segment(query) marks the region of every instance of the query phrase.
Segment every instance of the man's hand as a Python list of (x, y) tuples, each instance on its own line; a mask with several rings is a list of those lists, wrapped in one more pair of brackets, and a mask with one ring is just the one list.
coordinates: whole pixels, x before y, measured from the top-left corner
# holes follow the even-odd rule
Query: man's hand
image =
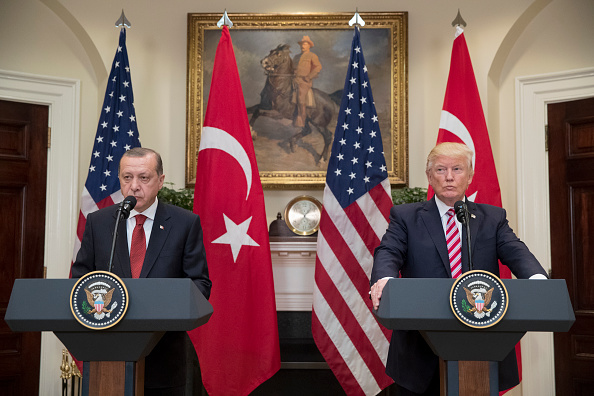
[(383, 290), (383, 289), (390, 278), (384, 278), (379, 280), (371, 287), (370, 294), (374, 310), (378, 309)]

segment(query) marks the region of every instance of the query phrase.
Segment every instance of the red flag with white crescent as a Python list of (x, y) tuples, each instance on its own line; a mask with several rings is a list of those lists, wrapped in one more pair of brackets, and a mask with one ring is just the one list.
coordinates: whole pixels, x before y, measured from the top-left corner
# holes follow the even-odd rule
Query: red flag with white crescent
[(247, 117), (247, 113), (229, 31), (225, 25), (216, 52), (208, 105), (202, 130), (198, 159), (193, 211), (201, 217), (210, 278), (213, 283), (210, 299), (214, 312), (208, 323), (190, 332), (190, 336), (198, 354), (203, 383), (209, 395), (247, 395), (280, 369), (280, 353), (271, 259), (263, 192)]
[[(456, 37), (453, 45), (449, 75), (440, 122), (437, 143), (450, 142), (464, 143), (474, 152), (473, 165), (475, 173), (466, 194), (471, 201), (502, 207), (501, 194), (489, 137), (481, 102), (469, 53), (462, 28), (457, 27)], [(522, 376), (520, 343), (515, 346), (520, 380), (521, 382)], [(500, 278), (505, 279), (511, 279), (511, 271), (500, 263)], [(429, 185), (428, 197), (432, 197), (434, 193)]]

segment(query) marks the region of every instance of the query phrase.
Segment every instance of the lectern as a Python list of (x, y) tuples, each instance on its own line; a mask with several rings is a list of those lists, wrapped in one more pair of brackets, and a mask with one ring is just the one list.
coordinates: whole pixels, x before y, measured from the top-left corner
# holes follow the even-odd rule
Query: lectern
[[(494, 326), (487, 328), (476, 328), (468, 327), (455, 317), (450, 306), (450, 292), (455, 279), (406, 279), (400, 278), (389, 280), (383, 291), (381, 302), (376, 315), (380, 323), (389, 329), (406, 330), (418, 330), (436, 355), (446, 361), (488, 361), (495, 362), (503, 360), (527, 331), (565, 332), (569, 330), (575, 320), (565, 280), (502, 280), (508, 293), (509, 304), (505, 316)], [(448, 376), (448, 395), (457, 394), (457, 384)], [(497, 375), (491, 375), (489, 379), (497, 385)], [(497, 394), (495, 385), (490, 394)]]
[[(140, 279), (123, 279), (128, 293), (129, 302), (128, 309), (121, 321), (111, 328), (100, 330), (89, 329), (80, 324), (74, 317), (70, 307), (70, 294), (77, 279), (17, 279), (14, 284), (5, 319), (12, 331), (52, 331), (77, 359), (84, 362), (83, 385), (83, 394), (96, 394), (102, 382), (122, 383), (125, 388), (124, 395), (142, 394), (143, 382), (137, 379), (143, 377), (143, 364), (139, 364), (157, 343), (166, 331), (188, 331), (206, 323), (212, 314), (213, 308), (190, 279), (167, 279), (144, 278)], [(110, 378), (100, 378), (105, 372), (97, 362), (122, 362), (121, 368), (109, 373)], [(103, 367), (114, 367), (107, 364)]]

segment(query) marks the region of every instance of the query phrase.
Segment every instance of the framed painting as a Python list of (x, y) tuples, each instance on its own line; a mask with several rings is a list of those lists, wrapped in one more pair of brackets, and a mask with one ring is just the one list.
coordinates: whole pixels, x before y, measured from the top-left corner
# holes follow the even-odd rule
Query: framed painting
[[(347, 71), (354, 29), (347, 24), (353, 13), (333, 13), (329, 14), (228, 14), (233, 24), (230, 31), (244, 96), (261, 180), (264, 188), (275, 189), (308, 189), (323, 188), (325, 181), (328, 155), (323, 155), (329, 139), (331, 147)], [(408, 179), (407, 12), (384, 12), (380, 13), (359, 13), (366, 23), (361, 29), (361, 42), (377, 112), (390, 181), (394, 185), (407, 185)], [(186, 186), (195, 184), (197, 159), (200, 143), (202, 123), (207, 106), (215, 54), (221, 33), (216, 24), (222, 14), (190, 13), (188, 17), (187, 70)], [(293, 76), (296, 56), (301, 54), (300, 43), (305, 40), (306, 35), (312, 52), (317, 55), (322, 69), (313, 81), (314, 100), (307, 105), (313, 107), (325, 104), (326, 121), (310, 122), (306, 134), (296, 120), (297, 115), (295, 95), (296, 85), (289, 82)], [(285, 85), (278, 85), (279, 70), (283, 70)], [(271, 62), (286, 62), (284, 69), (279, 68), (282, 64), (271, 66)], [(290, 139), (298, 135), (300, 140)]]

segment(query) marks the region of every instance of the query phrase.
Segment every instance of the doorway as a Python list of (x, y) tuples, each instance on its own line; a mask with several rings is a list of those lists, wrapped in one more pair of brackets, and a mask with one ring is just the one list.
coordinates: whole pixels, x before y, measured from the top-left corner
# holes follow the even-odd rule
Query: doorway
[[(80, 196), (78, 184), (80, 89), (80, 81), (76, 80), (4, 70), (0, 70), (0, 100), (47, 105), (49, 112), (49, 124), (51, 128), (51, 144), (48, 152), (46, 173), (47, 181), (45, 228), (45, 264), (47, 278), (67, 278), (73, 251), (73, 244), (78, 216), (78, 203)], [(63, 345), (51, 332), (43, 332), (41, 336), (41, 360), (39, 374), (39, 389), (60, 389), (59, 367)]]
[(0, 387), (10, 394), (37, 394), (39, 383), (41, 333), (13, 333), (3, 321), (14, 280), (20, 278), (42, 278), (44, 274), (44, 257), (48, 131), (48, 106), (0, 100), (0, 208), (2, 208), (2, 225), (0, 229), (0, 238), (4, 249), (0, 257), (0, 270), (3, 274), (0, 278), (0, 341)]
[[(594, 96), (594, 67), (541, 75), (520, 77), (516, 78), (516, 145), (518, 233), (537, 257), (545, 269), (551, 269), (551, 255), (549, 197), (548, 152), (545, 147), (545, 128), (547, 117), (547, 104), (570, 101)], [(522, 393), (528, 395), (555, 395), (554, 346), (553, 333), (529, 332), (522, 340), (523, 362), (524, 368), (522, 384)]]
[(548, 117), (549, 153), (549, 186), (551, 230), (551, 262), (552, 278), (566, 280), (576, 320), (570, 331), (566, 333), (554, 333), (556, 388), (557, 394), (585, 395), (590, 393), (594, 387), (594, 312), (594, 267), (591, 262), (594, 257), (594, 98), (580, 100), (549, 104), (547, 108)]

